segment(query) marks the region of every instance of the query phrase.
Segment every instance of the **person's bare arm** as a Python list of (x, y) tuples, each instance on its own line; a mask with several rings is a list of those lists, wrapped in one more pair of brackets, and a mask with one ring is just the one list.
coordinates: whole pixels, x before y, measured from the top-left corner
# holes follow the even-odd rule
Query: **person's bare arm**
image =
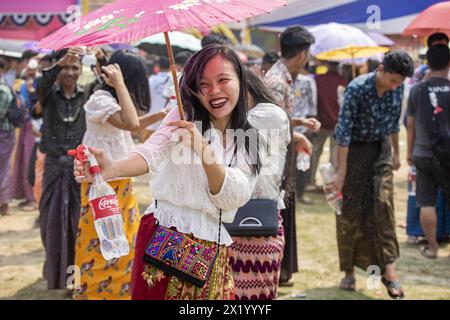
[(334, 184), (334, 188), (338, 191), (342, 191), (347, 171), (348, 150), (349, 148), (348, 147), (338, 146), (337, 149), (337, 170), (335, 179), (333, 183)]
[(119, 65), (115, 64), (112, 64), (107, 66), (101, 67), (103, 71), (102, 76), (105, 82), (110, 86), (114, 88), (116, 93), (121, 110), (115, 113), (109, 117), (107, 121), (114, 126), (120, 129), (127, 130), (131, 131), (139, 128), (139, 121), (136, 109), (130, 95), (128, 90), (124, 82), (121, 70)]
[(412, 157), (413, 149), (415, 138), (415, 117), (411, 116), (408, 116), (407, 119), (407, 161), (410, 166), (413, 166), (413, 161)]
[(164, 119), (164, 118), (167, 114), (167, 109), (160, 110), (161, 111), (149, 114), (139, 117), (139, 130), (142, 130), (155, 123)]
[[(146, 160), (139, 154), (135, 153), (131, 153), (126, 159), (115, 161), (107, 155), (103, 149), (100, 149), (89, 147), (89, 152), (94, 156), (102, 170), (102, 175), (105, 180), (115, 179), (121, 177), (134, 177), (146, 174), (149, 170)], [(87, 161), (82, 165), (79, 160), (74, 159), (74, 174), (78, 182), (93, 182), (93, 177), (89, 171), (89, 164)]]
[(293, 140), (295, 143), (295, 147), (303, 150), (308, 154), (312, 154), (313, 150), (313, 145), (305, 135), (298, 132), (293, 132)]
[(307, 128), (313, 132), (317, 132), (320, 130), (321, 124), (317, 119), (311, 117), (311, 118), (296, 117), (292, 117), (291, 120), (291, 125), (294, 127), (299, 126), (303, 126)]
[(401, 164), (401, 162), (399, 152), (399, 137), (398, 133), (394, 133), (390, 135), (390, 139), (393, 150), (393, 166), (394, 170), (398, 170), (400, 168)]

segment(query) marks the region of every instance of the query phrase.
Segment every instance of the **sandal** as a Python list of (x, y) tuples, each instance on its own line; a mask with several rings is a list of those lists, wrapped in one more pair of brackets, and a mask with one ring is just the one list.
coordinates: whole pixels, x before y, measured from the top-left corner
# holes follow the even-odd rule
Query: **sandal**
[(280, 282), (279, 285), (281, 287), (292, 287), (294, 286), (294, 282), (292, 278), (286, 281)]
[(341, 280), (339, 288), (342, 290), (347, 291), (355, 291), (356, 283), (356, 279), (353, 277), (345, 277)]
[(417, 236), (408, 236), (407, 240), (407, 244), (410, 245), (417, 245), (419, 242), (419, 240)]
[(402, 289), (399, 281), (392, 281), (385, 279), (387, 278), (382, 277), (381, 280), (383, 284), (385, 286), (390, 297), (394, 299), (402, 299), (405, 297), (404, 293)]
[(420, 252), (425, 258), (432, 259), (437, 259), (437, 253), (431, 253), (428, 247), (429, 246), (425, 246), (421, 248)]
[(8, 204), (1, 204), (0, 207), (0, 215), (3, 216), (10, 216), (11, 214), (10, 208)]

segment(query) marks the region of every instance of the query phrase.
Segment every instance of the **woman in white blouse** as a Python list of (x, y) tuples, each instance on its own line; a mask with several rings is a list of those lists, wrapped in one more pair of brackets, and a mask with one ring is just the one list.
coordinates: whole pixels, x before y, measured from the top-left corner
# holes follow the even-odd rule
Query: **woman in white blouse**
[[(113, 160), (103, 151), (91, 147), (91, 151), (96, 157), (106, 178), (150, 174), (152, 191), (157, 203), (148, 209), (148, 214), (142, 218), (137, 240), (132, 279), (132, 299), (234, 299), (234, 286), (231, 269), (228, 263), (226, 247), (233, 243), (225, 228), (219, 223), (220, 215), (223, 222), (232, 222), (238, 208), (242, 206), (250, 199), (260, 168), (260, 155), (248, 140), (242, 143), (235, 139), (235, 130), (254, 130), (247, 120), (247, 90), (243, 66), (235, 52), (226, 46), (210, 45), (193, 55), (185, 67), (180, 86), (186, 121), (179, 120), (177, 108), (170, 111), (160, 127), (144, 144), (139, 146), (125, 160)], [(158, 224), (167, 227), (172, 227), (207, 246), (214, 247), (220, 241), (220, 250), (207, 283), (200, 288), (149, 265), (145, 265), (142, 260), (143, 253)], [(89, 178), (89, 172), (75, 160), (75, 175), (79, 176), (82, 169)]]
[[(83, 138), (83, 144), (97, 148), (101, 148), (108, 157), (115, 160), (125, 159), (135, 146), (130, 131), (139, 128), (138, 110), (147, 111), (149, 103), (148, 83), (146, 79), (145, 66), (142, 60), (134, 54), (122, 51), (118, 51), (112, 56), (107, 65), (103, 67), (102, 74), (105, 83), (97, 85), (94, 92), (84, 106), (86, 117), (86, 125), (87, 129)], [(131, 299), (130, 288), (131, 271), (134, 255), (133, 249), (129, 255), (109, 261), (105, 261), (100, 252), (98, 244), (98, 237), (95, 230), (88, 200), (90, 184), (85, 181), (81, 187), (81, 211), (75, 249), (75, 264), (81, 268), (80, 288), (74, 290), (73, 299)], [(124, 222), (124, 230), (132, 249), (139, 226), (140, 219), (137, 200), (132, 191), (132, 182), (129, 176), (113, 177), (108, 182), (117, 193)]]
[(268, 199), (278, 201), (278, 234), (274, 236), (233, 237), (233, 243), (229, 249), (229, 262), (232, 267), (235, 284), (235, 295), (237, 300), (271, 300), (276, 298), (285, 241), (280, 210), (285, 208), (283, 199), (285, 194), (281, 188), (286, 167), (285, 163), (289, 144), (291, 140), (290, 121), (286, 112), (276, 104), (275, 100), (261, 79), (252, 70), (247, 70), (247, 74), (249, 97), (249, 122), (266, 138), (268, 151), (265, 155), (269, 158), (262, 159), (263, 165), (251, 198), (256, 199)]

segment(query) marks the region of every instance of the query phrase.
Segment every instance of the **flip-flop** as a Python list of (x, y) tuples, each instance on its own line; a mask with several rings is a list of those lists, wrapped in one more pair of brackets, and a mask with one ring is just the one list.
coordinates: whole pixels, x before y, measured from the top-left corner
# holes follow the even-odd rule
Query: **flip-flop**
[(292, 278), (286, 281), (280, 282), (279, 285), (281, 287), (293, 287), (294, 285), (295, 284), (293, 279)]
[[(402, 299), (405, 297), (404, 293), (402, 289), (399, 281), (392, 281), (385, 279), (387, 278), (382, 277), (381, 280), (382, 282), (385, 286), (390, 297), (394, 299)], [(393, 293), (392, 290), (395, 290), (399, 293), (395, 294)]]
[(5, 205), (1, 205), (0, 208), (0, 216), (8, 216), (12, 215), (11, 209), (8, 206), (6, 210), (4, 206)]
[(421, 248), (420, 252), (425, 258), (432, 259), (437, 259), (437, 254), (433, 254), (429, 252), (429, 250), (428, 246), (425, 246)]
[(341, 281), (339, 287), (341, 290), (348, 291), (355, 291), (356, 279), (353, 277), (344, 277)]
[(410, 245), (417, 245), (419, 242), (419, 240), (417, 236), (409, 236), (407, 240), (407, 244)]

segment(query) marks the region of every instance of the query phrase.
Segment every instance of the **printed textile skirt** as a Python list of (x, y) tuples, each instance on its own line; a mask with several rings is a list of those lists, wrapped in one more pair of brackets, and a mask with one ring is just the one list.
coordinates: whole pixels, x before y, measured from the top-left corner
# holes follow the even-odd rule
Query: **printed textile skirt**
[[(142, 217), (136, 242), (136, 249), (133, 267), (131, 288), (133, 300), (234, 300), (234, 286), (231, 268), (227, 262), (227, 251), (225, 246), (221, 246), (219, 250), (219, 255), (216, 260), (209, 279), (203, 287), (199, 288), (194, 285), (179, 279), (176, 277), (163, 272), (159, 269), (144, 262), (143, 257), (144, 252), (158, 224), (156, 219), (152, 213)], [(198, 239), (190, 235), (189, 237), (203, 244), (213, 244), (208, 241)]]
[(25, 199), (29, 201), (34, 201), (34, 196), (32, 187), (28, 180), (28, 171), (35, 138), (33, 134), (31, 120), (27, 120), (20, 130), (19, 139), (18, 139), (12, 178), (12, 195), (14, 199)]
[(385, 266), (394, 262), (399, 256), (399, 247), (396, 235), (393, 196), (393, 181), (391, 144), (386, 140), (380, 142), (352, 143), (349, 148), (347, 173), (344, 184), (342, 214), (337, 216), (337, 238), (340, 266), (341, 271), (351, 271), (355, 265), (365, 271), (370, 267), (379, 268), (380, 273), (384, 273)]
[(101, 299), (116, 300), (128, 300), (131, 298), (130, 289), (131, 274), (134, 256), (135, 241), (140, 221), (137, 199), (133, 194), (131, 179), (124, 179), (109, 182), (115, 191), (117, 195), (124, 223), (124, 230), (130, 246), (130, 253), (126, 256), (109, 260), (105, 260), (102, 255), (100, 250), (99, 241), (94, 225), (93, 216), (90, 208), (88, 199), (90, 184), (84, 182), (81, 186), (81, 211), (75, 249), (75, 264), (80, 268), (81, 272), (80, 288), (75, 290), (73, 294), (73, 299), (80, 300), (90, 299), (97, 300)]
[(283, 254), (285, 242), (281, 215), (279, 212), (279, 227), (277, 236), (265, 237), (233, 237), (233, 243), (228, 251), (229, 258), (229, 262), (233, 270), (233, 277), (235, 284), (235, 292), (236, 300), (272, 300), (276, 298), (278, 285), (280, 277)]

